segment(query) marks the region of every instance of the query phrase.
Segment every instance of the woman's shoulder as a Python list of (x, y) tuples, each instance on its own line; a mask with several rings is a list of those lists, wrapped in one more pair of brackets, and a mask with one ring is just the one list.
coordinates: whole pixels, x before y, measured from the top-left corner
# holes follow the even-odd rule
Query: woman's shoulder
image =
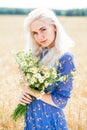
[(74, 61), (73, 57), (74, 57), (72, 53), (68, 52), (66, 52), (66, 53), (62, 55), (58, 62), (58, 67), (57, 65), (58, 70), (64, 73), (65, 74), (69, 73), (71, 71), (75, 71), (76, 70), (75, 67)]
[(60, 57), (59, 61), (68, 60), (70, 60), (74, 58), (74, 56), (71, 52), (67, 52), (65, 53)]

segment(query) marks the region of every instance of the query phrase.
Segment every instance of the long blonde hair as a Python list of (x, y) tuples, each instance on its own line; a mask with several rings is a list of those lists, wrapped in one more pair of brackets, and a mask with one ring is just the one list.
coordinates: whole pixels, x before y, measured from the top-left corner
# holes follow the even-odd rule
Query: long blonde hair
[(51, 48), (49, 52), (47, 54), (42, 60), (41, 62), (46, 65), (49, 66), (53, 66), (58, 59), (66, 52), (69, 51), (69, 48), (72, 47), (74, 42), (72, 40), (67, 34), (64, 30), (62, 26), (54, 12), (52, 10), (44, 8), (37, 8), (39, 9), (35, 9), (29, 13), (27, 17), (25, 18), (24, 25), (25, 32), (27, 40), (27, 45), (26, 49), (27, 51), (31, 47), (36, 54), (38, 49), (40, 51), (41, 49), (37, 43), (35, 43), (35, 42), (31, 35), (29, 25), (30, 27), (30, 25), (34, 20), (38, 19), (46, 21), (48, 21), (48, 23), (56, 26), (56, 31), (57, 29), (56, 33), (55, 46)]

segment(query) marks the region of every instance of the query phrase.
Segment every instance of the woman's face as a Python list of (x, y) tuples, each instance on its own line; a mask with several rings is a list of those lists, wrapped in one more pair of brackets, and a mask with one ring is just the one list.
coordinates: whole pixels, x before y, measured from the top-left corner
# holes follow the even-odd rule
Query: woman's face
[(54, 43), (56, 35), (56, 27), (53, 25), (52, 25), (45, 21), (40, 20), (36, 20), (32, 22), (30, 26), (30, 30), (33, 37), (36, 43), (42, 46), (43, 47), (48, 47), (49, 48), (54, 45)]

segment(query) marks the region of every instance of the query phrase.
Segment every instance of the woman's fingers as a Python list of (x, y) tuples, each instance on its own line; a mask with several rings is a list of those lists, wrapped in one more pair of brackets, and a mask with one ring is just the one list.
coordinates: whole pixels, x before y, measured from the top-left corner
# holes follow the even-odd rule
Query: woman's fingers
[(20, 99), (20, 104), (24, 105), (29, 104), (31, 103), (33, 99), (32, 99), (31, 95), (30, 97), (27, 93), (22, 93), (22, 95)]
[(25, 100), (32, 100), (32, 98), (29, 94), (25, 93), (23, 93), (23, 97), (25, 97)]
[(20, 101), (20, 103), (29, 104), (33, 101), (27, 100), (26, 100), (22, 98)]

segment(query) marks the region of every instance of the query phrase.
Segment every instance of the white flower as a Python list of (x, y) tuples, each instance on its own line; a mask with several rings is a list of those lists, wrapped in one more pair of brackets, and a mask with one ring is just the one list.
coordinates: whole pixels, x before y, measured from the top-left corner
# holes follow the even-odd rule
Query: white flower
[(42, 66), (41, 70), (44, 72), (49, 70), (48, 69), (47, 66)]
[(50, 76), (49, 72), (45, 72), (44, 76), (47, 78)]
[(45, 78), (43, 76), (39, 78), (39, 82), (42, 83), (43, 83)]
[(29, 82), (32, 86), (37, 80), (33, 77), (29, 80)]
[(45, 84), (45, 86), (46, 88), (49, 84), (50, 83), (46, 81)]
[(38, 78), (37, 79), (41, 78), (41, 74), (40, 73), (36, 73), (35, 75), (34, 73), (34, 77)]
[(30, 72), (34, 73), (34, 74), (38, 72), (39, 69), (35, 67), (34, 68), (30, 68)]
[(29, 80), (31, 78), (30, 74), (27, 74), (25, 77), (26, 80)]

